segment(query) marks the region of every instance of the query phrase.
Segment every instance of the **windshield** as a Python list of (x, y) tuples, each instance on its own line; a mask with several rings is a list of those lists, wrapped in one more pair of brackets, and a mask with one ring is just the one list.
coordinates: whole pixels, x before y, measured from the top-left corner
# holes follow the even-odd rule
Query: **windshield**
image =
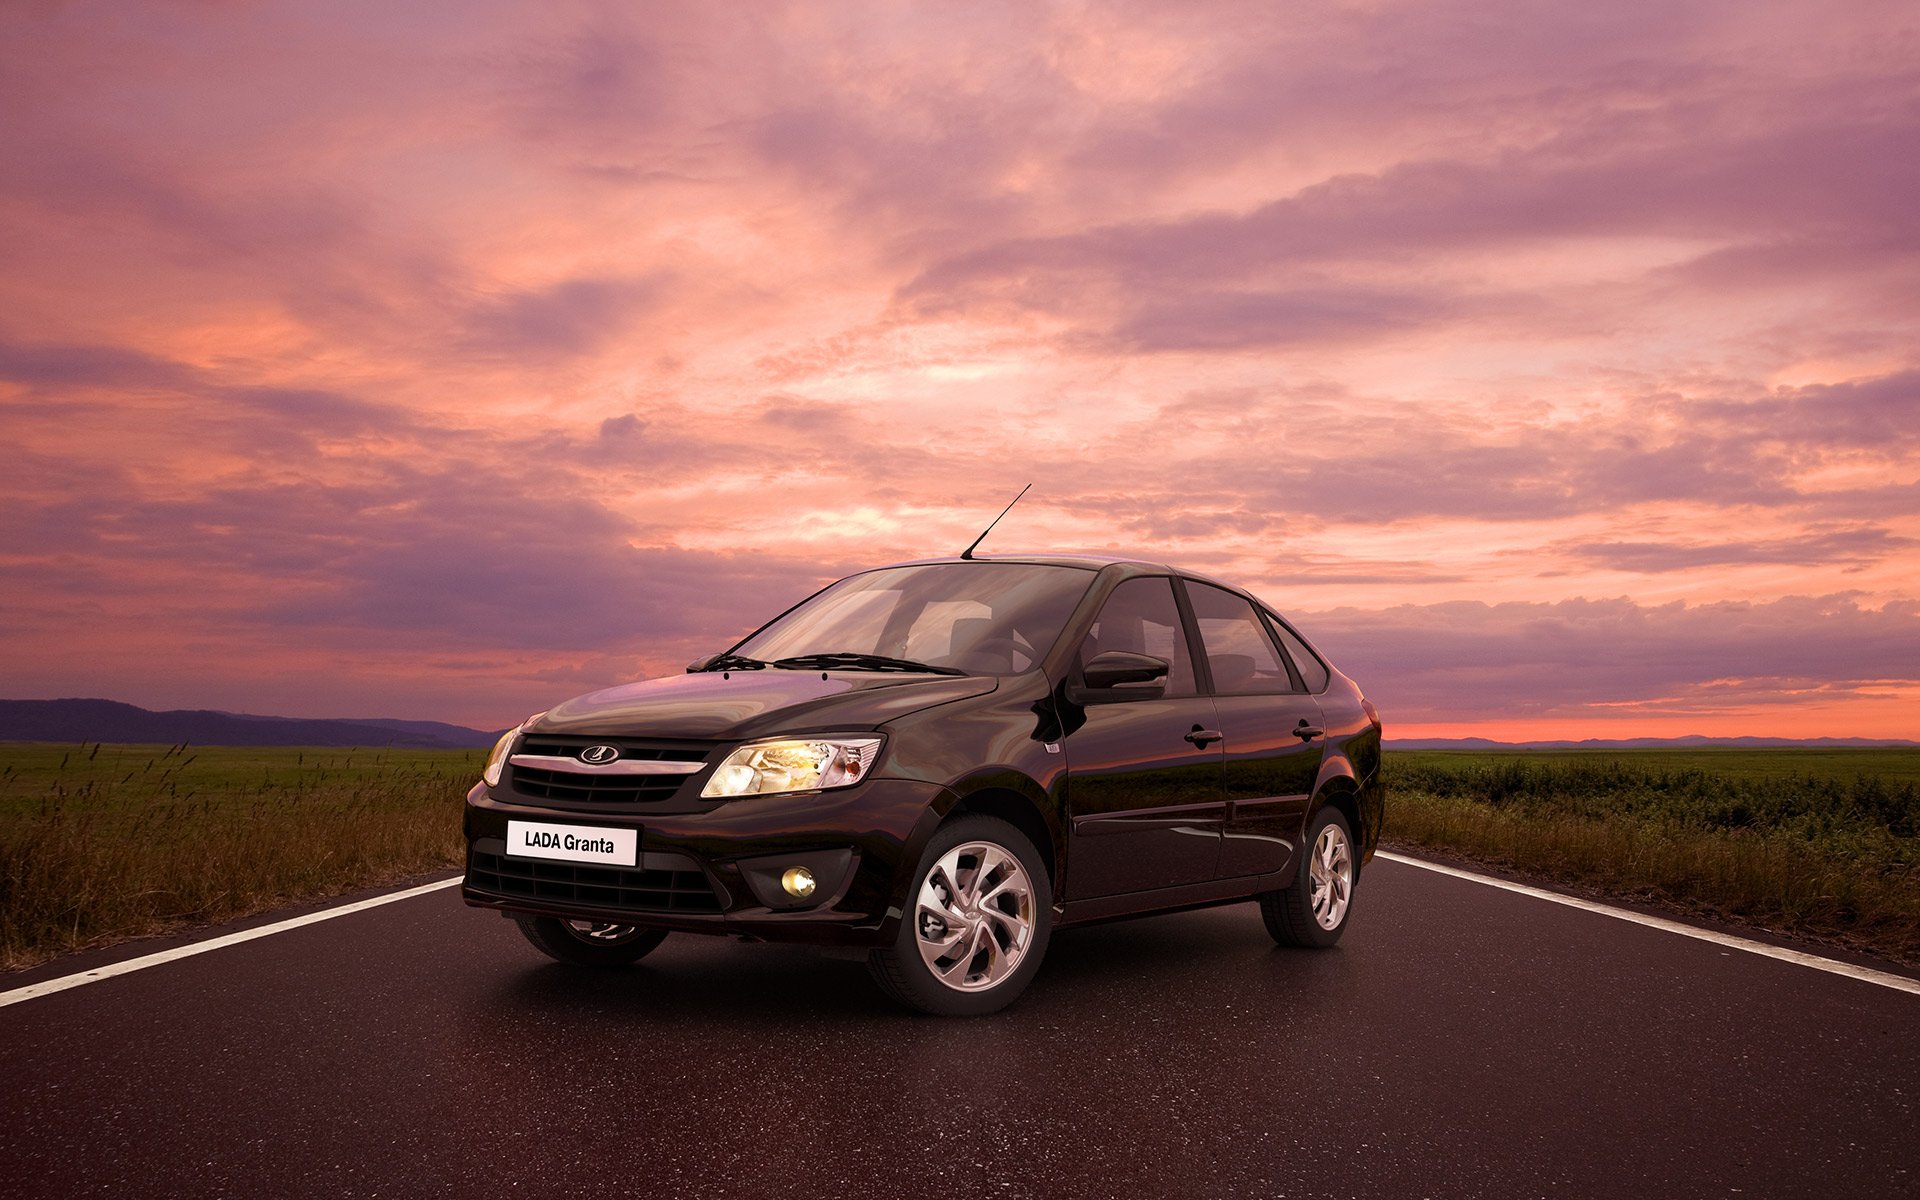
[(1095, 577), (1093, 572), (1077, 568), (1030, 564), (979, 562), (889, 568), (849, 577), (824, 590), (734, 649), (734, 654), (767, 662), (811, 656), (880, 656), (975, 674), (1008, 674), (1029, 671), (1053, 644), (1070, 614)]

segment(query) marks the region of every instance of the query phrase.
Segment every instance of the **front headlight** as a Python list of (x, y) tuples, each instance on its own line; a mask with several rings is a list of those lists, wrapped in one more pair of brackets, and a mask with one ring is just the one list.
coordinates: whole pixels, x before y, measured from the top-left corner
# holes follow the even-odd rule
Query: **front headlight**
[(497, 742), (490, 753), (483, 774), (483, 779), (488, 787), (494, 787), (499, 785), (502, 773), (513, 744), (520, 733), (545, 713), (541, 712), (530, 716), (518, 726), (504, 734)]
[(878, 736), (783, 739), (751, 743), (734, 750), (715, 771), (701, 793), (706, 798), (724, 798), (840, 788), (860, 782), (870, 772), (884, 739)]

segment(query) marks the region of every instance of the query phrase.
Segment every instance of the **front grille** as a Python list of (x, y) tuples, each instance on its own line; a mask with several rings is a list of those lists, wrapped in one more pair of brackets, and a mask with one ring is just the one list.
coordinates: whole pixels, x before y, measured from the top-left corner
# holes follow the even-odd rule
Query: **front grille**
[(682, 775), (647, 776), (623, 775), (597, 775), (512, 765), (510, 769), (512, 788), (521, 795), (565, 802), (610, 804), (654, 802), (671, 798), (689, 777)]
[[(647, 775), (599, 774), (553, 767), (509, 765), (509, 780), (514, 791), (524, 796), (558, 802), (593, 805), (655, 803), (673, 798), (690, 776), (679, 774)], [(528, 734), (514, 752), (518, 755), (532, 755), (571, 759), (589, 745), (612, 745), (620, 749), (619, 761), (653, 761), (704, 764), (712, 748), (701, 744), (605, 737)]]
[(645, 858), (674, 863), (673, 869), (626, 869), (513, 858), (476, 849), (470, 852), (467, 879), (469, 887), (490, 894), (639, 912), (674, 913), (720, 913), (722, 904), (706, 876), (690, 857), (650, 853)]
[(609, 744), (621, 749), (620, 759), (685, 762), (704, 762), (708, 754), (708, 747), (627, 739), (528, 734), (517, 749), (518, 753), (572, 757), (587, 746)]

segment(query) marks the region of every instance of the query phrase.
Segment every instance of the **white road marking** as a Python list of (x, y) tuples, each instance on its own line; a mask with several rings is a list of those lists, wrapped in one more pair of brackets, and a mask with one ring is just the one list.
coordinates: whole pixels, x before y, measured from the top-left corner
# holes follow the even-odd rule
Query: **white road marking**
[(1727, 947), (1906, 992), (1920, 995), (1920, 981), (1873, 969), (1856, 966), (1796, 950), (1779, 947), (1620, 908), (1385, 851), (1376, 851), (1377, 857), (1405, 865), (1439, 873)]
[(399, 901), (458, 885), (463, 877), (455, 877), (319, 911), (301, 916), (118, 962), (87, 971), (48, 980), (0, 993), (0, 1008), (14, 1004), (125, 974)]
[[(1719, 945), (1871, 983), (1920, 996), (1920, 981), (1710, 930), (1422, 860), (1382, 850), (1376, 853), (1379, 858)], [(339, 917), (455, 886), (463, 880), (456, 877), (340, 906), (14, 989), (0, 994), (1, 1007)]]

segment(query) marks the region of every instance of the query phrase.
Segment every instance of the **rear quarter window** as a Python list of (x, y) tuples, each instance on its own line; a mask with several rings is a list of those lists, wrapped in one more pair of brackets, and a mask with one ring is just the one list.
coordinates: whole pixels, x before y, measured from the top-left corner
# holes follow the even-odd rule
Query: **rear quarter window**
[(1327, 667), (1317, 656), (1283, 621), (1269, 610), (1265, 614), (1300, 675), (1307, 692), (1316, 694), (1325, 690), (1330, 682), (1330, 673)]

